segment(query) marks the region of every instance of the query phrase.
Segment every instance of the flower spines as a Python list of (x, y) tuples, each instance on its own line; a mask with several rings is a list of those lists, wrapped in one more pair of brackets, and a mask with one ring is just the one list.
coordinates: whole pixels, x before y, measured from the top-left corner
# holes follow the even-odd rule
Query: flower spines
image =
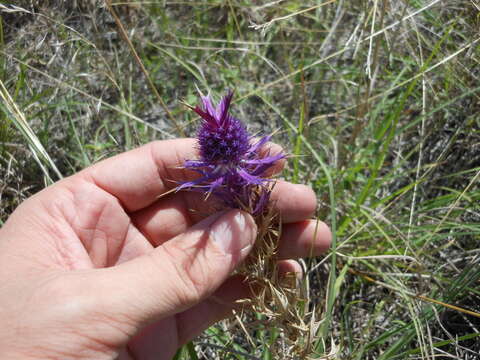
[(185, 162), (185, 167), (198, 172), (201, 176), (196, 180), (181, 184), (177, 189), (189, 188), (202, 191), (208, 194), (212, 193), (222, 200), (226, 206), (236, 208), (249, 208), (253, 214), (262, 212), (268, 202), (270, 191), (266, 183), (271, 180), (265, 177), (265, 171), (271, 167), (277, 161), (285, 157), (283, 154), (261, 156), (260, 149), (269, 141), (270, 135), (253, 142), (242, 122), (232, 116), (228, 112), (232, 100), (233, 92), (228, 92), (215, 109), (209, 96), (202, 97), (203, 109), (198, 106), (192, 109), (203, 119), (197, 135), (199, 144), (200, 160), (190, 160)]

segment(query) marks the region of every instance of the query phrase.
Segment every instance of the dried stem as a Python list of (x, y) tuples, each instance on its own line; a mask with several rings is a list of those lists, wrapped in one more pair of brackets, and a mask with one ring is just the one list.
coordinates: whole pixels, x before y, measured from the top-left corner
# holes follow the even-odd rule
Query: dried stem
[[(259, 323), (258, 319), (243, 325), (247, 328), (254, 329), (261, 325), (268, 329), (280, 329), (282, 334), (275, 343), (271, 345), (270, 351), (282, 359), (305, 359), (312, 353), (315, 335), (319, 326), (319, 322), (315, 321), (314, 313), (308, 311), (308, 300), (298, 281), (296, 274), (279, 275), (277, 251), (282, 231), (280, 215), (276, 211), (271, 202), (262, 214), (255, 216), (258, 232), (256, 242), (249, 256), (238, 271), (245, 277), (251, 289), (253, 296), (249, 299), (240, 301), (245, 305), (249, 305), (253, 311), (261, 315), (265, 320)], [(260, 189), (252, 196), (258, 198)]]

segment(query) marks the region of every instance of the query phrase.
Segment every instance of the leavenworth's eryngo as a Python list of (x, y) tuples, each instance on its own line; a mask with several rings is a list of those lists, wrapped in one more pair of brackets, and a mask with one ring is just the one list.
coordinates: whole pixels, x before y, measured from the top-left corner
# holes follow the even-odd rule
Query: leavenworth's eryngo
[(198, 179), (182, 184), (176, 189), (180, 190), (186, 188), (212, 194), (220, 198), (227, 207), (248, 209), (254, 215), (261, 214), (268, 203), (270, 194), (270, 187), (266, 185), (270, 181), (265, 172), (279, 160), (285, 157), (283, 153), (271, 155), (261, 149), (270, 139), (269, 135), (256, 140), (250, 136), (244, 124), (228, 112), (234, 92), (228, 92), (215, 108), (209, 95), (201, 97), (203, 106), (191, 107), (203, 119), (197, 134), (199, 146), (200, 159), (186, 161), (184, 166), (197, 172), (201, 175)]

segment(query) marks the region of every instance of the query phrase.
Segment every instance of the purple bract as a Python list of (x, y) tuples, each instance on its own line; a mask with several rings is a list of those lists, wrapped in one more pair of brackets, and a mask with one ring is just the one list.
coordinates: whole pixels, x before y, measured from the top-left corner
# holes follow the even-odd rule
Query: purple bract
[(263, 212), (268, 201), (270, 192), (267, 182), (272, 180), (265, 176), (265, 172), (275, 164), (275, 162), (285, 157), (283, 153), (272, 155), (265, 151), (261, 152), (263, 146), (270, 140), (270, 136), (266, 136), (256, 141), (249, 135), (245, 126), (242, 122), (229, 114), (229, 109), (234, 92), (229, 92), (222, 99), (215, 109), (210, 96), (201, 96), (203, 108), (196, 106), (193, 110), (203, 119), (197, 134), (199, 146), (200, 160), (186, 160), (185, 167), (198, 172), (201, 176), (195, 180), (181, 184), (177, 189), (191, 189), (214, 195), (221, 199), (227, 207), (249, 209), (254, 215)]

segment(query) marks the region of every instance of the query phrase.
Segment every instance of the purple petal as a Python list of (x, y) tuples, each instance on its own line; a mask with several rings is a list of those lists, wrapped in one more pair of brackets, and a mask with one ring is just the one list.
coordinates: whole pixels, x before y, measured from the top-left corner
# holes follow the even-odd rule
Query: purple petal
[(206, 112), (197, 106), (193, 109), (200, 117), (201, 117), (206, 121), (213, 126), (219, 125), (218, 124), (216, 118), (213, 116), (208, 112)]
[[(270, 164), (262, 164), (257, 166), (251, 173), (254, 176), (263, 176), (266, 171), (273, 166), (273, 163), (268, 163)], [(269, 179), (265, 179), (265, 181), (272, 181)]]
[(208, 185), (209, 191), (209, 192), (213, 192), (216, 188), (222, 185), (224, 181), (224, 177), (220, 177)]
[(198, 170), (199, 174), (200, 173), (205, 175), (203, 176), (191, 181), (181, 183), (176, 189), (176, 192), (187, 188), (202, 187), (210, 187), (212, 183), (216, 183), (219, 178), (219, 176), (215, 174), (204, 172), (202, 170)]
[(195, 181), (185, 182), (176, 187), (175, 192), (177, 192), (184, 189), (193, 187), (197, 185), (199, 183), (196, 180)]
[(184, 166), (187, 168), (200, 167), (207, 167), (209, 164), (203, 161), (199, 160), (187, 160), (184, 162)]
[(250, 184), (260, 185), (266, 181), (266, 179), (263, 179), (257, 176), (252, 175), (242, 169), (238, 169), (237, 171), (238, 175)]
[(217, 119), (219, 120), (219, 124), (223, 124), (224, 122), (228, 117), (228, 112), (229, 108), (233, 95), (233, 91), (229, 91), (226, 96), (223, 97), (217, 107), (216, 111), (217, 115)]
[(256, 152), (271, 139), (271, 135), (267, 136), (265, 136), (262, 138), (256, 143), (250, 146), (250, 147), (247, 154), (255, 153)]
[(215, 118), (215, 119), (218, 123), (218, 119), (217, 112), (216, 112), (211, 100), (210, 95), (206, 95), (208, 96), (201, 96), (201, 98), (205, 111)]
[(248, 164), (270, 164), (272, 165), (277, 161), (283, 158), (285, 158), (285, 155), (281, 153), (279, 154), (258, 159), (245, 160), (244, 162)]
[(257, 215), (263, 212), (265, 209), (269, 201), (270, 197), (270, 191), (265, 189), (263, 189), (254, 209), (253, 214), (253, 215)]

